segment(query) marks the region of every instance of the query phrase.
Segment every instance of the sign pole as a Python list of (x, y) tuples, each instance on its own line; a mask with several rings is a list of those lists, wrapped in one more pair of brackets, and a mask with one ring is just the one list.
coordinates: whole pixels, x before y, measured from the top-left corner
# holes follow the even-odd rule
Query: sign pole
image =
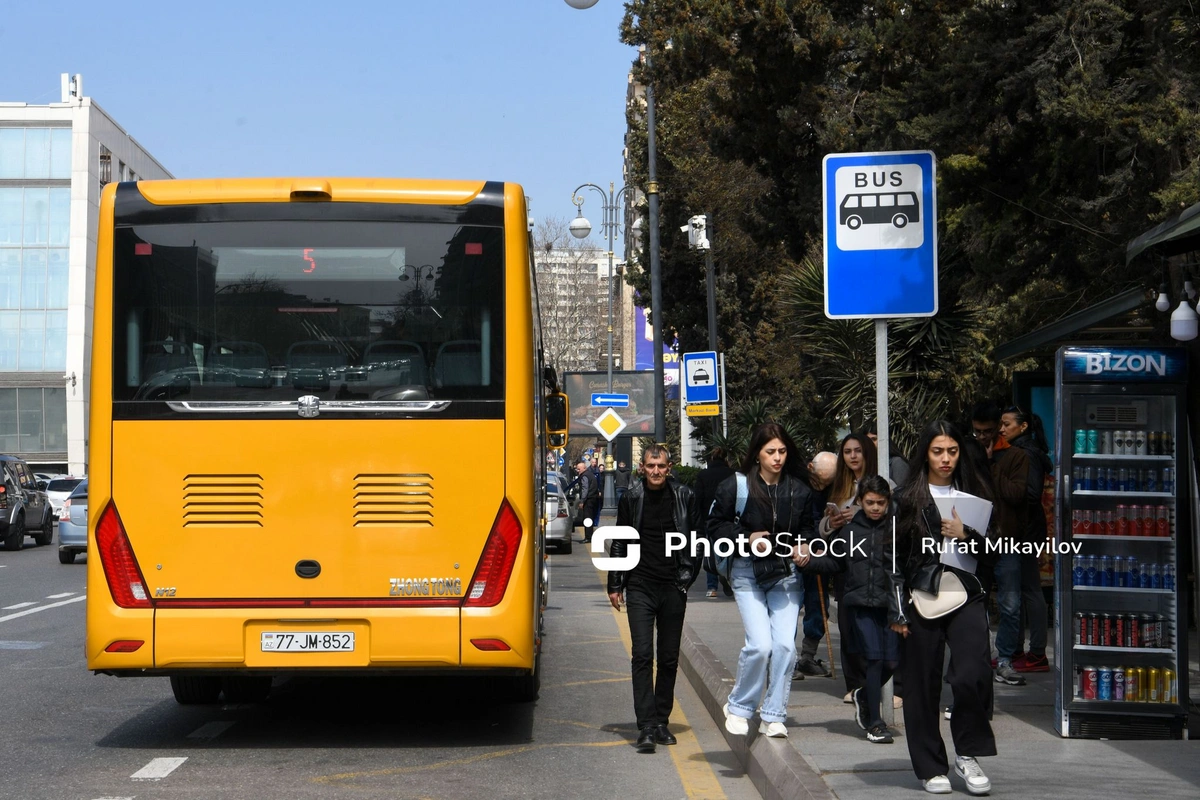
[[(889, 478), (889, 449), (888, 366), (888, 339), (886, 319), (875, 319), (876, 354), (876, 389), (878, 474), (885, 479)], [(893, 682), (889, 680), (882, 689), (881, 717), (886, 725), (893, 725), (895, 716), (893, 699), (894, 693)]]
[(725, 378), (725, 364), (724, 353), (719, 353), (719, 361), (721, 401), (722, 408), (721, 413), (722, 435), (728, 437), (728, 420), (727, 397)]

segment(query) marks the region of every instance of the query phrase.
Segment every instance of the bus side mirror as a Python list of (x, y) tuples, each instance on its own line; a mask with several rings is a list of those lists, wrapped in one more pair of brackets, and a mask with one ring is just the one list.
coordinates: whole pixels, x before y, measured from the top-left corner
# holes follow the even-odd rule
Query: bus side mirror
[(549, 447), (557, 449), (565, 447), (568, 436), (568, 399), (566, 394), (559, 392), (545, 396), (545, 411), (547, 442)]

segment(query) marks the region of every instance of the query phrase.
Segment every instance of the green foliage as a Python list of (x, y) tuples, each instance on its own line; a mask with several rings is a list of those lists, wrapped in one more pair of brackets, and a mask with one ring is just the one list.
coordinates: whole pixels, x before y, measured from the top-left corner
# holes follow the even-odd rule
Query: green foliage
[(673, 465), (671, 468), (671, 475), (681, 483), (690, 487), (694, 487), (696, 478), (701, 468), (679, 465)]
[[(630, 44), (649, 43), (653, 69), (639, 68), (639, 77), (653, 82), (657, 100), (662, 218), (663, 315), (687, 351), (706, 347), (703, 259), (688, 250), (678, 228), (691, 214), (711, 212), (721, 337), (730, 398), (750, 417), (770, 408), (810, 445), (824, 444), (830, 427), (858, 424), (873, 413), (874, 346), (870, 323), (823, 320), (818, 254), (821, 246), (821, 158), (828, 153), (928, 149), (937, 154), (941, 311), (935, 318), (890, 324), (890, 403), (894, 442), (902, 443), (930, 416), (955, 413), (977, 396), (1001, 396), (1014, 368), (1049, 368), (1048, 353), (1000, 366), (988, 356), (994, 346), (1128, 288), (1157, 286), (1163, 266), (1149, 257), (1124, 264), (1124, 245), (1147, 228), (1200, 200), (1200, 11), (1182, 0), (1051, 0), (1037, 4), (946, 0), (919, 5), (893, 0), (865, 4), (850, 0), (628, 0), (620, 36)], [(638, 182), (645, 181), (644, 125), (629, 143)], [(646, 275), (631, 270), (631, 280), (648, 299)], [(706, 442), (716, 434), (708, 422), (698, 425)]]

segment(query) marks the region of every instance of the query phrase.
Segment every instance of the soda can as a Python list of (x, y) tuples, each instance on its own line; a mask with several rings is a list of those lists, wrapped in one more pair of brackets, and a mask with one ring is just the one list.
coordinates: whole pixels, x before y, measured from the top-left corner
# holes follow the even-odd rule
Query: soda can
[(1096, 667), (1092, 666), (1084, 666), (1082, 674), (1082, 699), (1086, 701), (1091, 700), (1096, 700), (1098, 693), (1098, 672)]
[(1169, 431), (1161, 431), (1161, 455), (1174, 455), (1174, 447), (1173, 434)]
[(1166, 703), (1178, 703), (1177, 682), (1177, 677), (1175, 671), (1169, 668), (1164, 667), (1161, 671), (1161, 702)]
[(1127, 618), (1127, 636), (1128, 646), (1132, 648), (1140, 648), (1141, 644), (1139, 620), (1138, 615), (1134, 614), (1130, 614)]
[(1073, 627), (1074, 645), (1081, 645), (1085, 644), (1085, 634), (1084, 619), (1085, 615), (1081, 612), (1075, 612), (1073, 619)]
[(1097, 573), (1097, 565), (1095, 556), (1087, 556), (1085, 563), (1085, 586), (1098, 586), (1099, 579)]
[(1150, 431), (1147, 436), (1147, 455), (1156, 456), (1162, 454), (1161, 443), (1161, 433), (1157, 431)]
[(1169, 590), (1174, 591), (1175, 587), (1175, 568), (1173, 564), (1166, 564), (1163, 568), (1163, 588)]
[(1083, 470), (1084, 476), (1084, 489), (1088, 491), (1094, 490), (1096, 486), (1095, 468), (1091, 466), (1085, 466)]
[(1120, 666), (1114, 666), (1112, 669), (1112, 701), (1125, 701), (1125, 691), (1126, 685), (1125, 672), (1124, 668)]
[(1135, 449), (1134, 434), (1132, 430), (1127, 429), (1122, 432), (1122, 441), (1125, 455), (1134, 455)]
[(1137, 702), (1139, 699), (1140, 685), (1139, 674), (1140, 668), (1132, 667), (1127, 667), (1124, 669), (1125, 679), (1125, 702)]
[(1116, 535), (1121, 536), (1126, 536), (1130, 535), (1129, 524), (1128, 507), (1124, 504), (1118, 504), (1115, 513)]
[(1147, 685), (1146, 698), (1147, 702), (1155, 703), (1162, 702), (1161, 697), (1161, 672), (1159, 668), (1155, 667), (1148, 667), (1146, 679)]
[(1175, 491), (1175, 470), (1171, 467), (1163, 467), (1161, 475), (1161, 491), (1172, 496)]
[[(1099, 581), (1098, 586), (1109, 587), (1115, 586), (1115, 571), (1112, 556), (1105, 554), (1100, 557)], [(1158, 577), (1159, 584), (1161, 582), (1161, 573)], [(1161, 588), (1160, 586), (1154, 588)]]
[(1083, 467), (1079, 466), (1072, 466), (1072, 487), (1074, 491), (1082, 491), (1084, 488), (1084, 478)]
[(1109, 430), (1100, 432), (1100, 454), (1107, 455), (1113, 455), (1113, 432)]
[(1103, 701), (1111, 701), (1113, 698), (1113, 672), (1111, 668), (1102, 666), (1097, 668), (1097, 695), (1096, 699)]
[(1130, 587), (1129, 576), (1126, 558), (1117, 555), (1114, 559), (1114, 570), (1115, 574), (1113, 586), (1117, 587), (1126, 588)]
[(1120, 492), (1124, 492), (1128, 491), (1128, 469), (1123, 467), (1118, 469), (1117, 474), (1117, 483), (1115, 490)]
[(1092, 428), (1090, 429), (1086, 429), (1086, 454), (1098, 454), (1099, 450), (1099, 437), (1097, 429)]
[(1147, 446), (1146, 431), (1142, 430), (1138, 430), (1133, 432), (1134, 444), (1134, 450), (1133, 454), (1137, 456), (1147, 456)]
[(1110, 489), (1108, 478), (1109, 470), (1103, 466), (1096, 469), (1096, 484), (1095, 489), (1102, 492), (1111, 490)]
[(1115, 630), (1114, 626), (1113, 615), (1108, 613), (1101, 613), (1100, 630), (1101, 636), (1100, 645), (1106, 647), (1112, 647), (1119, 646), (1115, 643), (1114, 636)]
[(1152, 588), (1151, 583), (1151, 564), (1148, 562), (1141, 562), (1140, 569), (1140, 575), (1139, 588), (1147, 589)]
[(1154, 618), (1149, 614), (1141, 614), (1139, 617), (1139, 631), (1142, 648), (1158, 648)]
[(1150, 588), (1155, 589), (1163, 589), (1161, 565), (1157, 563), (1151, 563), (1151, 579)]
[(1128, 521), (1128, 535), (1133, 536), (1142, 536), (1142, 515), (1141, 506), (1133, 504), (1127, 507)]
[(1170, 646), (1169, 637), (1169, 632), (1164, 615), (1160, 614), (1153, 614), (1154, 624), (1154, 628), (1157, 644), (1156, 646), (1160, 648), (1167, 648)]
[[(1085, 574), (1085, 570), (1083, 556), (1077, 555), (1073, 557), (1072, 566), (1072, 586), (1084, 586)], [(1076, 645), (1081, 642), (1076, 641)]]
[(1166, 505), (1159, 505), (1155, 507), (1155, 514), (1156, 524), (1155, 528), (1156, 536), (1165, 538), (1170, 536), (1170, 526), (1169, 511)]
[(1077, 454), (1087, 454), (1087, 431), (1084, 429), (1075, 429), (1074, 434), (1074, 452)]
[(1121, 647), (1128, 647), (1127, 640), (1127, 618), (1125, 614), (1116, 614), (1114, 618), (1115, 638), (1114, 646)]
[(1136, 556), (1129, 556), (1127, 560), (1127, 568), (1130, 574), (1129, 586), (1132, 588), (1140, 588), (1140, 563)]

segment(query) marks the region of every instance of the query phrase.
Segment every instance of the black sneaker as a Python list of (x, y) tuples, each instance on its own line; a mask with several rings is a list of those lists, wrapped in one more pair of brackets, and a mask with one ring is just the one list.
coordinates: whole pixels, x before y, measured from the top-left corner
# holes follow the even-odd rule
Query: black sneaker
[(792, 680), (797, 681), (804, 680), (805, 676), (801, 670), (799, 664), (797, 664), (794, 669), (792, 675)]
[(872, 727), (867, 732), (866, 737), (869, 742), (876, 743), (893, 743), (894, 739), (889, 731), (884, 725), (880, 724)]
[(829, 677), (831, 673), (821, 660), (811, 656), (803, 656), (799, 661), (796, 668), (807, 676), (822, 677)]
[(855, 708), (855, 719), (860, 729), (867, 730), (870, 717), (866, 702), (866, 698), (862, 688), (857, 688), (852, 693), (852, 701)]

